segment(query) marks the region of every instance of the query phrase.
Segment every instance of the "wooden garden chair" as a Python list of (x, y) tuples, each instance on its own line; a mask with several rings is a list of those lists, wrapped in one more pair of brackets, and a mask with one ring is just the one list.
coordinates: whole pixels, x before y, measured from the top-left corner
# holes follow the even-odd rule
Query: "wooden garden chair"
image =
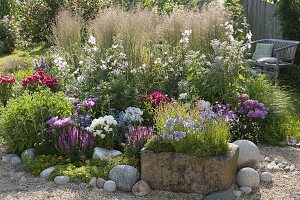
[[(264, 73), (274, 75), (277, 80), (279, 74), (279, 70), (288, 67), (294, 63), (295, 55), (296, 55), (297, 47), (300, 43), (300, 41), (283, 40), (277, 39), (264, 39), (256, 41), (252, 42), (251, 50), (251, 54), (254, 55), (254, 49), (256, 52), (256, 46), (261, 43), (265, 44), (269, 44), (269, 47), (273, 46), (273, 48), (271, 53), (272, 54), (267, 57), (256, 59), (253, 58), (248, 60), (248, 62), (253, 69), (254, 73)], [(259, 45), (262, 46), (267, 46), (265, 45)]]

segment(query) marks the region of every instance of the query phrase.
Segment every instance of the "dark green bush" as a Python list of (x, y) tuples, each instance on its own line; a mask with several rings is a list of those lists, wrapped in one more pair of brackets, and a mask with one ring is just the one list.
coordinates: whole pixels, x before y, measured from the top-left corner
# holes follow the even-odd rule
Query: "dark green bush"
[(2, 111), (0, 119), (0, 133), (3, 137), (5, 142), (10, 150), (10, 151), (19, 153), (23, 151), (28, 148), (30, 148), (39, 143), (43, 140), (44, 125), (45, 121), (49, 119), (54, 116), (60, 116), (58, 117), (67, 116), (71, 112), (72, 108), (72, 103), (69, 101), (64, 99), (63, 93), (53, 93), (49, 90), (44, 90), (30, 94), (26, 92), (21, 96), (8, 102), (7, 107)]
[(288, 39), (300, 40), (300, 25), (299, 21), (300, 17), (300, 0), (280, 0), (277, 4), (277, 13), (281, 21), (283, 33), (284, 37)]
[(0, 19), (0, 54), (10, 53), (15, 49), (16, 43), (16, 34), (14, 26), (12, 25), (10, 20), (8, 18), (1, 20), (1, 17)]

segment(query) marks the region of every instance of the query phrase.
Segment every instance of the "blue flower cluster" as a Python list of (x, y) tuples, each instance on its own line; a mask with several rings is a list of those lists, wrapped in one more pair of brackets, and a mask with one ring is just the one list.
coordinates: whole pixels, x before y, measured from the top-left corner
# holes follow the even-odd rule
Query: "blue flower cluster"
[(86, 115), (80, 115), (75, 117), (75, 119), (77, 126), (78, 127), (82, 130), (83, 130), (90, 126), (92, 122), (92, 119), (90, 115), (88, 114)]

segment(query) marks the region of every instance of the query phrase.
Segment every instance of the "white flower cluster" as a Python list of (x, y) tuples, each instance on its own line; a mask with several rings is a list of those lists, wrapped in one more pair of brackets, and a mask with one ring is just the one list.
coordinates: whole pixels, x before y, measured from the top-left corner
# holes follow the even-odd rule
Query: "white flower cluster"
[(99, 50), (97, 46), (96, 45), (96, 38), (92, 35), (90, 35), (88, 40), (88, 44), (92, 47), (91, 48), (87, 47), (84, 48), (85, 51), (90, 52), (97, 52)]
[(63, 58), (58, 55), (56, 55), (55, 58), (54, 62), (57, 66), (58, 67), (58, 71), (65, 71), (67, 66), (67, 63)]
[(180, 94), (178, 99), (181, 100), (187, 99), (188, 97), (188, 93), (182, 93)]
[(183, 38), (180, 40), (180, 43), (182, 43), (186, 45), (189, 43), (189, 38), (192, 32), (192, 30), (185, 30), (182, 34)]
[(131, 123), (129, 124), (141, 123), (143, 121), (142, 114), (143, 116), (143, 111), (138, 108), (134, 107), (128, 107), (125, 111), (124, 119), (122, 119), (126, 122)]
[(115, 126), (117, 125), (117, 121), (115, 120), (113, 116), (109, 115), (106, 115), (106, 116), (98, 118), (99, 119), (94, 119), (89, 127), (87, 127), (87, 130), (90, 132), (94, 133), (94, 136), (99, 135), (102, 139), (105, 138), (106, 135), (104, 134), (107, 133), (112, 132), (114, 127)]

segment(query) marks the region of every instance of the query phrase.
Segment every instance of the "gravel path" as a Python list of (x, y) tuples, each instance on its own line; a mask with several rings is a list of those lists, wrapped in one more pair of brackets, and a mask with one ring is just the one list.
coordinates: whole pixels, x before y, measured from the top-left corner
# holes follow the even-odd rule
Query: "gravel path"
[[(16, 172), (10, 164), (6, 163), (0, 162), (0, 200), (17, 199), (26, 199), (31, 200), (42, 199), (62, 199), (66, 200), (73, 199), (77, 200), (88, 199), (115, 200), (136, 200), (140, 199), (171, 200), (200, 200), (204, 197), (196, 194), (191, 194), (177, 193), (158, 191), (153, 191), (145, 197), (136, 197), (129, 193), (123, 193), (119, 192), (115, 193), (108, 193), (100, 189), (87, 187), (87, 184), (76, 185), (72, 183), (64, 186), (59, 186), (50, 181), (48, 181), (30, 176), (24, 172)], [(273, 174), (273, 182), (270, 184), (261, 184), (261, 189), (254, 191), (250, 196), (238, 198), (238, 200), (256, 200), (260, 199), (267, 200), (300, 200), (300, 149), (289, 147), (280, 148), (278, 147), (265, 147), (261, 146), (260, 148), (262, 155), (264, 155), (279, 159), (296, 165), (296, 171), (287, 173), (283, 171), (275, 172)], [(0, 153), (1, 157), (5, 150), (3, 146), (0, 146)], [(260, 171), (263, 171), (265, 163), (262, 162)], [(289, 177), (284, 177), (285, 174)]]

